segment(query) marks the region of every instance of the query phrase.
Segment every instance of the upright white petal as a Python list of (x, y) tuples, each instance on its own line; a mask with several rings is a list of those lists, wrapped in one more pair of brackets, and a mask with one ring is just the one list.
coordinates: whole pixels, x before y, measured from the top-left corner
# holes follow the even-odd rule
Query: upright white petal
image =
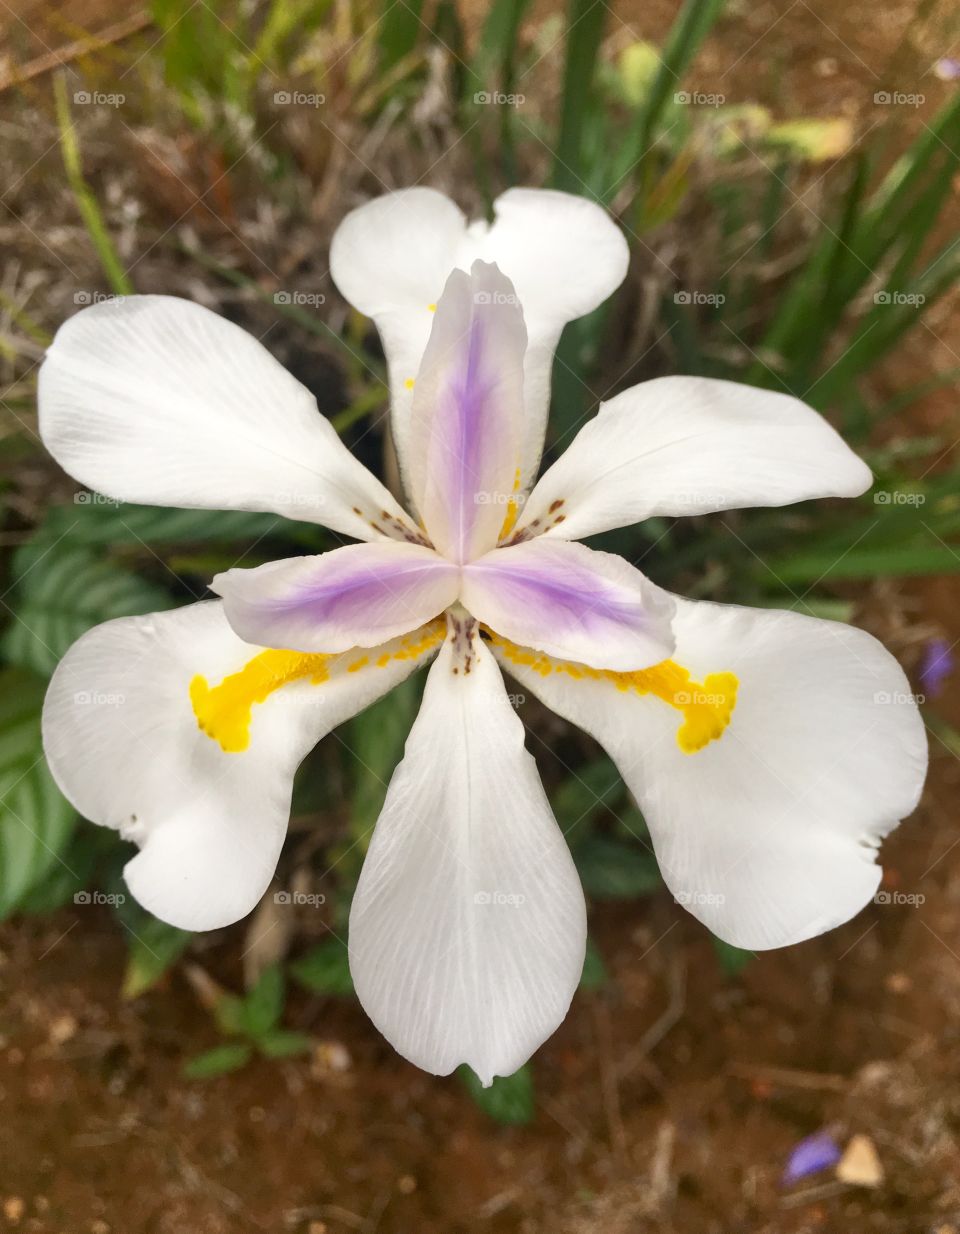
[(291, 657), (285, 652), (266, 652), (271, 661), (258, 660), (264, 649), (241, 642), (228, 625), (220, 602), (205, 602), (169, 612), (110, 621), (86, 633), (68, 652), (52, 678), (44, 709), (43, 730), (46, 758), (58, 786), (81, 813), (94, 822), (116, 829), (141, 847), (123, 871), (132, 894), (147, 909), (165, 921), (192, 931), (219, 928), (245, 915), (256, 905), (272, 878), (287, 827), (294, 773), (302, 758), (320, 738), (405, 678), (441, 641), (425, 632), (364, 654), (368, 666), (350, 671), (358, 656), (350, 652), (322, 663), (320, 657)]
[(494, 547), (519, 480), (521, 430), (523, 415), (523, 362), (526, 340), (523, 316), (513, 286), (494, 265), (477, 261), (469, 274), (456, 270), (450, 275), (436, 312), (434, 325), (417, 378), (411, 437), (410, 489), (414, 506), (419, 510), (433, 545), (448, 558), (462, 564)]
[(284, 369), (252, 335), (202, 306), (172, 296), (123, 297), (84, 308), (60, 327), (40, 369), (38, 395), (40, 432), (45, 445), (65, 470), (89, 487), (117, 499), (179, 507), (268, 511), (325, 526), (364, 541), (415, 533), (408, 519), (384, 486), (347, 450), (328, 421), (319, 413), (313, 395)]
[[(901, 667), (879, 642), (861, 630), (792, 613), (690, 602), (677, 597), (675, 661), (691, 672), (690, 680), (679, 685), (677, 702), (695, 705), (697, 713), (685, 712), (655, 696), (653, 681), (567, 671), (536, 654), (501, 646), (496, 653), (510, 673), (554, 710), (592, 734), (611, 754), (645, 815), (666, 882), (678, 900), (720, 937), (741, 948), (766, 949), (802, 941), (850, 919), (873, 897), (882, 874), (875, 855), (880, 839), (917, 806), (928, 757), (924, 727)], [(702, 748), (685, 754), (677, 732), (692, 713)], [(727, 728), (721, 724), (731, 698), (729, 672), (739, 680)]]
[[(564, 539), (578, 539), (656, 515), (679, 516), (755, 506), (780, 506), (811, 498), (857, 496), (870, 486), (872, 473), (819, 413), (791, 396), (727, 381), (698, 377), (665, 377), (638, 384), (605, 403), (537, 484), (524, 509), (517, 531), (529, 530)], [(560, 502), (566, 517), (559, 523), (550, 518), (550, 509)]]
[(443, 648), (429, 675), (421, 711), (408, 740), (404, 760), (396, 770), (367, 855), (351, 911), (349, 938), (351, 967), (359, 999), (377, 1027), (403, 1056), (431, 1073), (446, 1074), (466, 1062), (485, 1084), (516, 1071), (562, 1021), (577, 985), (583, 962), (586, 929), (583, 896), (569, 851), (549, 808), (533, 759), (525, 750), (523, 725), (511, 708), (500, 674), (487, 648), (462, 632)]
[(600, 305), (622, 283), (628, 264), (628, 248), (621, 232), (603, 208), (582, 197), (541, 189), (511, 189), (493, 202), (494, 222), (479, 220), (468, 225), (458, 207), (433, 189), (415, 188), (377, 198), (349, 214), (335, 234), (331, 248), (331, 272), (338, 287), (352, 305), (375, 321), (381, 334), (390, 372), (393, 429), (403, 471), (411, 464), (410, 424), (413, 385), (430, 333), (432, 312), (452, 268), (469, 270), (476, 259), (494, 262), (514, 284), (524, 310), (529, 340), (524, 363), (525, 393), (521, 468), (524, 488), (533, 481), (543, 447), (553, 358), (563, 325)]

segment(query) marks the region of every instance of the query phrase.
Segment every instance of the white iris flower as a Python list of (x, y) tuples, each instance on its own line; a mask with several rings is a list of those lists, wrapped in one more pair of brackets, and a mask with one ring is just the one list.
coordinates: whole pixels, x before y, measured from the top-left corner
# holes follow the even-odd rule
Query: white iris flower
[(485, 1083), (516, 1070), (563, 1019), (581, 974), (587, 926), (583, 896), (499, 668), (607, 748), (644, 811), (667, 885), (715, 934), (743, 948), (771, 948), (805, 939), (846, 921), (872, 898), (880, 877), (877, 844), (917, 803), (927, 763), (923, 726), (898, 663), (866, 632), (794, 613), (694, 602), (663, 592), (624, 559), (577, 544), (578, 539), (643, 519), (862, 493), (871, 473), (817, 413), (794, 398), (715, 380), (674, 377), (643, 383), (610, 400), (538, 482), (553, 353), (564, 323), (595, 308), (624, 278), (628, 253), (620, 232), (595, 204), (559, 193), (513, 189), (497, 201), (495, 222), (470, 224), (442, 194), (416, 188), (371, 202), (346, 218), (333, 241), (332, 274), (350, 302), (375, 319), (385, 343), (406, 509), (348, 452), (307, 391), (241, 328), (175, 297), (136, 296), (83, 309), (60, 329), (40, 371), (40, 429), (51, 454), (83, 484), (122, 499), (172, 506), (260, 510), (321, 524), (358, 542), (321, 554), (223, 573), (212, 582), (220, 600), (104, 624), (80, 638), (54, 674), (44, 714), (45, 750), (56, 781), (82, 814), (138, 843), (124, 874), (134, 896), (161, 919), (195, 931), (225, 926), (252, 910), (272, 879), (287, 826), (293, 777), (300, 760), (322, 737), (432, 659), (422, 704), (372, 839), (350, 915), (350, 962), (358, 994), (371, 1019), (402, 1055), (435, 1074), (467, 1062)]

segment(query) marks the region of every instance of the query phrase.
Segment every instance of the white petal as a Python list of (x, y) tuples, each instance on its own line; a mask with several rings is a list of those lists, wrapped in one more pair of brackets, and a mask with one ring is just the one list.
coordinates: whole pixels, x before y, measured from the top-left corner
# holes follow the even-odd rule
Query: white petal
[(564, 1018), (582, 970), (586, 931), (584, 902), (574, 864), (547, 802), (533, 759), (524, 748), (524, 727), (511, 708), (497, 665), (476, 635), (464, 649), (462, 633), (457, 648), (448, 640), (428, 677), (422, 708), (393, 779), (367, 855), (351, 910), (349, 938), (351, 968), (360, 1000), (377, 1027), (403, 1056), (431, 1073), (446, 1074), (466, 1062), (486, 1084), (519, 1068)]
[[(545, 529), (554, 538), (578, 539), (656, 515), (679, 516), (755, 506), (780, 506), (812, 498), (857, 496), (871, 485), (871, 472), (820, 414), (793, 397), (727, 381), (697, 377), (664, 377), (632, 387), (605, 404), (535, 486), (517, 529)], [(566, 518), (557, 524), (550, 517), (550, 508), (560, 501)]]
[(550, 707), (594, 736), (611, 754), (643, 810), (666, 881), (676, 898), (720, 937), (737, 946), (760, 950), (802, 941), (850, 919), (873, 897), (882, 872), (874, 860), (880, 839), (916, 807), (925, 775), (927, 750), (923, 724), (901, 667), (879, 642), (861, 630), (792, 613), (691, 602), (677, 598), (675, 660), (693, 673), (686, 699), (709, 704), (725, 696), (724, 683), (708, 676), (731, 671), (740, 682), (727, 730), (694, 753), (684, 753), (677, 741), (681, 712), (649, 694), (641, 696), (626, 681), (566, 672), (537, 657), (501, 647), (501, 663)]
[(492, 262), (514, 283), (524, 311), (529, 338), (525, 361), (524, 428), (521, 465), (524, 488), (533, 480), (542, 450), (548, 407), (553, 356), (563, 325), (600, 305), (624, 279), (629, 253), (623, 235), (603, 208), (584, 198), (549, 190), (511, 189), (494, 202), (494, 223), (479, 220), (467, 226), (458, 207), (434, 190), (415, 188), (377, 198), (348, 215), (333, 238), (330, 268), (337, 286), (352, 305), (375, 320), (382, 338), (390, 374), (393, 429), (404, 473), (411, 463), (410, 424), (413, 386), (430, 332), (431, 307), (436, 305), (451, 269), (469, 270), (476, 259)]
[(40, 431), (45, 445), (65, 470), (92, 489), (121, 500), (194, 508), (262, 510), (323, 525), (362, 540), (380, 539), (385, 533), (372, 527), (394, 521), (393, 534), (414, 529), (387, 490), (347, 450), (328, 421), (320, 415), (313, 395), (284, 369), (256, 339), (236, 325), (197, 304), (168, 296), (133, 296), (100, 303), (80, 311), (60, 327), (40, 369), (38, 394)]
[(523, 317), (513, 286), (493, 264), (475, 262), (470, 275), (458, 270), (451, 274), (438, 304), (433, 328), (418, 376), (414, 399), (410, 480), (412, 499), (437, 550), (456, 562), (468, 561), (495, 546), (518, 481), (519, 452), (523, 402), (523, 361), (526, 339)]
[(250, 569), (235, 568), (215, 576), (210, 588), (224, 599), (227, 618), (240, 637), (258, 645), (312, 652), (339, 652), (355, 646), (368, 647), (412, 630), (438, 615), (458, 598), (461, 571), (426, 546), (390, 541), (373, 544), (352, 544), (323, 554), (281, 560)]
[[(265, 675), (259, 678), (263, 702), (248, 688), (249, 713), (215, 693), (223, 678), (239, 672), (263, 651), (242, 642), (229, 627), (219, 602), (209, 602), (155, 615), (117, 619), (88, 631), (68, 652), (53, 676), (44, 706), (44, 750), (56, 783), (80, 812), (92, 821), (116, 829), (142, 847), (125, 868), (126, 882), (138, 902), (163, 920), (190, 930), (216, 929), (238, 919), (255, 907), (273, 875), (287, 827), (293, 778), (299, 762), (321, 737), (404, 679), (431, 649), (406, 653), (413, 640), (398, 640), (368, 656), (369, 668), (350, 671), (358, 656), (348, 653), (321, 666), (327, 678), (317, 683), (302, 673), (271, 692)], [(191, 683), (199, 674), (211, 689), (198, 708), (214, 735), (201, 731), (191, 697)], [(380, 654), (388, 657), (382, 667), (374, 667)]]
[(674, 610), (673, 599), (622, 558), (581, 545), (541, 539), (494, 550), (463, 569), (461, 601), (475, 618), (506, 638), (555, 655), (600, 668), (615, 670), (641, 669), (669, 657), (675, 644), (670, 625)]

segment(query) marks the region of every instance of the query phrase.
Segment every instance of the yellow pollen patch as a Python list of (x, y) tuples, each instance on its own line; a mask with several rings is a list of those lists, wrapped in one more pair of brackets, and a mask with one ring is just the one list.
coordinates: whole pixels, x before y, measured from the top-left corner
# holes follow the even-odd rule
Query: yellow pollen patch
[(612, 682), (619, 691), (654, 696), (681, 712), (684, 719), (677, 733), (677, 743), (684, 753), (693, 754), (722, 736), (730, 721), (735, 707), (739, 682), (735, 674), (725, 671), (706, 675), (702, 684), (692, 680), (690, 671), (670, 659), (642, 670), (631, 672), (618, 672), (555, 659), (541, 652), (519, 647), (489, 630), (492, 642), (511, 663), (530, 668), (544, 677), (556, 672), (564, 673), (575, 680), (587, 679)]
[(522, 475), (521, 468), (516, 468), (513, 487), (513, 496), (509, 499), (504, 520), (499, 533), (498, 540), (502, 542), (510, 533), (516, 524), (519, 512), (519, 501), (517, 497), (520, 488)]
[(406, 378), (404, 384), (406, 389), (411, 390), (414, 388), (415, 382), (415, 378)]
[(267, 649), (257, 654), (236, 672), (228, 675), (216, 686), (211, 687), (203, 675), (195, 675), (189, 685), (190, 700), (199, 728), (227, 753), (240, 753), (249, 747), (253, 704), (263, 702), (279, 689), (293, 682), (307, 680), (315, 686), (328, 681), (337, 661), (351, 674), (369, 667), (384, 668), (392, 662), (418, 658), (442, 640), (445, 634), (445, 624), (439, 620), (431, 623), (420, 638), (409, 636), (390, 649), (382, 652), (372, 663), (369, 655), (363, 654), (343, 663), (343, 654), (305, 653), (287, 650)]
[(430, 312), (436, 312), (438, 306), (434, 303), (432, 303), (427, 306)]

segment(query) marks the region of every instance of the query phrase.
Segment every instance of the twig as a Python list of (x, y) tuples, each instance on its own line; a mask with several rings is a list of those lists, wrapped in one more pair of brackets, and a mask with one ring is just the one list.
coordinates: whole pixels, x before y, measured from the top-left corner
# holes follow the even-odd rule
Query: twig
[(86, 36), (34, 59), (21, 68), (15, 69), (0, 79), (0, 93), (76, 60), (88, 53), (119, 42), (152, 24), (152, 16), (143, 10), (94, 34)]

